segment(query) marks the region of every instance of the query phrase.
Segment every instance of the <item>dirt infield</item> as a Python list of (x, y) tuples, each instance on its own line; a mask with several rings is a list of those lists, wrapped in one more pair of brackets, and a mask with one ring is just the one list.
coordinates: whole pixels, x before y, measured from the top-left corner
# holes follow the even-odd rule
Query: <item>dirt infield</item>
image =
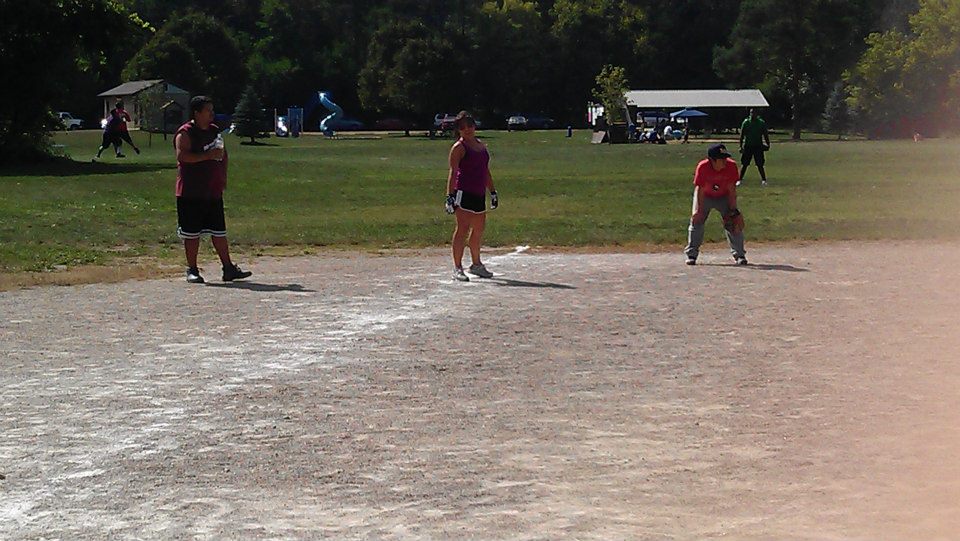
[(960, 423), (960, 341), (956, 330), (960, 304), (960, 245), (953, 243), (834, 243), (799, 247), (753, 247), (750, 267), (734, 267), (724, 249), (710, 248), (696, 267), (685, 267), (681, 254), (504, 253), (487, 260), (499, 279), (459, 284), (449, 280), (447, 253), (438, 251), (416, 257), (364, 255), (260, 260), (250, 264), (256, 282), (225, 285), (209, 270), (207, 286), (193, 286), (171, 279), (0, 292), (0, 539), (501, 539), (948, 539), (960, 532)]

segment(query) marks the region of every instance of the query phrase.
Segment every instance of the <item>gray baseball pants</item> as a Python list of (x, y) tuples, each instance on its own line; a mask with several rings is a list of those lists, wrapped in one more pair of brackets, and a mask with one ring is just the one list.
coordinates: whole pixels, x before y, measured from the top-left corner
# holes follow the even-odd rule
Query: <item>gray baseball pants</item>
[[(723, 218), (730, 210), (728, 202), (726, 197), (714, 198), (704, 197), (702, 201), (702, 207), (701, 211), (704, 217), (703, 223), (695, 224), (691, 218), (688, 230), (688, 243), (684, 251), (686, 257), (696, 259), (699, 254), (700, 247), (703, 243), (705, 223), (711, 211), (716, 209)], [(736, 258), (745, 258), (744, 237), (743, 231), (735, 235), (724, 229), (732, 254)], [(696, 207), (696, 199), (694, 195), (693, 207)]]

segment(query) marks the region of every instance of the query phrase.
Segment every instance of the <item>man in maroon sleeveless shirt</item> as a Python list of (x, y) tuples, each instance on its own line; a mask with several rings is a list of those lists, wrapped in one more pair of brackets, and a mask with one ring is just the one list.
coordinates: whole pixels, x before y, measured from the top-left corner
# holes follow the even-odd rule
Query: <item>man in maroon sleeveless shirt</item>
[(179, 127), (174, 141), (178, 166), (176, 189), (178, 220), (178, 234), (183, 240), (188, 267), (186, 280), (191, 283), (204, 283), (204, 278), (200, 274), (197, 262), (201, 235), (209, 235), (221, 261), (223, 269), (222, 280), (229, 281), (250, 277), (252, 273), (241, 269), (231, 261), (226, 233), (223, 199), (223, 192), (226, 186), (227, 157), (219, 129), (213, 122), (214, 112), (212, 100), (205, 96), (196, 96), (190, 100), (192, 120)]

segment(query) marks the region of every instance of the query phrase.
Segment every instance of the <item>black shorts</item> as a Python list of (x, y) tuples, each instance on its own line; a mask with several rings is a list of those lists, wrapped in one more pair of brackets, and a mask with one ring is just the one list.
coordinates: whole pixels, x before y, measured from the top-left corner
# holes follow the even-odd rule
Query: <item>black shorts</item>
[(122, 139), (132, 146), (135, 146), (130, 136), (128, 131), (122, 131), (122, 130), (118, 132), (116, 137), (118, 142)]
[(193, 199), (178, 197), (177, 202), (178, 226), (177, 235), (183, 239), (197, 239), (204, 235), (209, 235), (215, 237), (226, 237), (226, 232), (224, 208), (222, 198), (210, 200), (202, 199)]
[(463, 190), (457, 190), (455, 198), (454, 206), (473, 213), (482, 213), (486, 212), (485, 203), (486, 198), (485, 194), (474, 194), (462, 191)]
[(758, 146), (756, 147), (744, 147), (741, 157), (741, 161), (742, 165), (746, 166), (750, 164), (753, 158), (758, 166), (763, 166), (765, 163), (764, 150), (762, 146)]
[(118, 136), (115, 132), (109, 132), (105, 131), (102, 136), (102, 142), (100, 146), (104, 149), (112, 145), (120, 145), (120, 140)]

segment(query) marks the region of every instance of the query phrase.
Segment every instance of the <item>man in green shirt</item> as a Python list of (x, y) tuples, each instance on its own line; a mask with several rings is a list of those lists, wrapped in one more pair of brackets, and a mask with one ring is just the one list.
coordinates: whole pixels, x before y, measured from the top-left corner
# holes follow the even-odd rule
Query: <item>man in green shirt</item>
[(749, 112), (749, 117), (743, 121), (740, 132), (740, 149), (742, 166), (740, 172), (740, 179), (737, 183), (738, 186), (743, 179), (751, 160), (755, 160), (763, 186), (768, 185), (764, 167), (765, 161), (764, 152), (770, 149), (770, 141), (766, 125), (763, 119), (757, 116), (755, 109), (751, 108)]

